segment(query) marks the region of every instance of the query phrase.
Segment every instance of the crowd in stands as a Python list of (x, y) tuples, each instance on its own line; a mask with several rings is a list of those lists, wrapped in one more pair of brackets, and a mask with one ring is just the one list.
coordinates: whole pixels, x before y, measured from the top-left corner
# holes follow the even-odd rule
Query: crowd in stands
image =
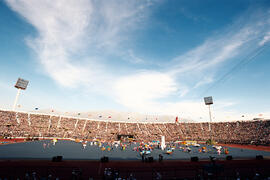
[[(92, 180), (96, 179), (111, 180), (125, 180), (148, 179), (156, 180), (167, 179), (188, 179), (197, 180), (226, 179), (237, 180), (245, 179), (256, 180), (270, 180), (269, 172), (265, 171), (267, 168), (258, 170), (258, 169), (247, 166), (247, 167), (240, 169), (240, 173), (237, 169), (233, 169), (228, 167), (225, 170), (223, 166), (210, 163), (203, 166), (197, 166), (192, 169), (193, 165), (187, 169), (180, 167), (174, 169), (158, 169), (158, 171), (154, 169), (148, 169), (144, 170), (140, 169), (136, 171), (132, 170), (123, 170), (118, 168), (114, 168), (106, 167), (101, 169), (100, 172), (87, 171), (88, 168), (84, 169), (78, 168), (72, 168), (66, 167), (61, 169), (61, 171), (59, 167), (50, 167), (38, 169), (36, 168), (32, 168), (25, 170), (25, 168), (17, 174), (9, 174), (0, 172), (0, 180), (61, 180), (65, 179), (76, 180)], [(181, 173), (177, 172), (178, 168), (179, 168), (180, 172)], [(57, 170), (52, 169), (56, 168)]]
[(120, 122), (94, 120), (65, 117), (54, 115), (34, 114), (0, 110), (0, 136), (5, 137), (54, 137), (63, 138), (96, 139), (101, 139), (107, 141), (115, 141), (118, 135), (132, 135), (138, 141), (147, 141), (160, 140), (160, 136), (165, 136), (167, 141), (189, 140), (202, 141), (206, 141), (211, 137), (216, 141), (222, 143), (251, 144), (270, 145), (270, 120), (247, 121), (225, 122), (219, 122), (211, 123), (211, 127), (208, 122), (200, 123), (181, 123), (181, 121), (176, 123), (158, 123)]

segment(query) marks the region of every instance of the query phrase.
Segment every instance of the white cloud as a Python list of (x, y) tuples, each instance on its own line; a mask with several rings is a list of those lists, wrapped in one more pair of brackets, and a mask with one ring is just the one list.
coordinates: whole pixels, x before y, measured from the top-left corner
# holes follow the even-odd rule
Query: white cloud
[[(89, 88), (92, 84), (96, 84), (93, 88), (124, 106), (136, 111), (175, 114), (179, 113), (185, 117), (200, 116), (207, 115), (207, 111), (201, 102), (193, 101), (178, 102), (192, 90), (215, 81), (215, 72), (226, 62), (239, 55), (243, 55), (247, 51), (254, 49), (256, 45), (262, 45), (269, 41), (269, 22), (262, 23), (260, 18), (255, 19), (238, 21), (234, 25), (207, 39), (200, 45), (189, 51), (174, 58), (165, 69), (161, 69), (130, 72), (121, 75), (111, 73), (109, 67), (103, 63), (103, 59), (109, 60), (111, 56), (128, 57), (131, 63), (143, 63), (147, 60), (141, 58), (131, 49), (125, 47), (133, 37), (131, 35), (147, 17), (152, 1), (136, 1), (114, 0), (110, 1), (70, 0), (45, 1), (27, 0), (6, 0), (7, 4), (16, 12), (26, 19), (37, 31), (37, 37), (27, 37), (27, 44), (36, 51), (39, 62), (47, 74), (59, 84), (70, 87), (84, 86)], [(219, 110), (220, 117), (227, 113)], [(269, 20), (269, 14), (265, 15)], [(121, 51), (126, 52), (124, 56)], [(259, 38), (263, 36), (263, 41)]]
[(146, 108), (144, 107), (151, 106), (155, 100), (166, 97), (171, 95), (177, 91), (177, 86), (175, 81), (168, 75), (163, 73), (153, 72), (144, 72), (136, 74), (126, 77), (120, 78), (115, 84), (113, 89), (116, 94), (116, 101), (124, 105), (133, 109), (138, 109), (142, 110)]
[[(208, 84), (213, 83), (218, 80), (217, 75), (223, 75), (219, 71), (224, 72), (224, 67), (228, 69), (232, 68), (232, 64), (237, 64), (232, 61), (237, 61), (257, 49), (261, 45), (269, 41), (270, 18), (270, 14), (265, 12), (250, 12), (249, 15), (245, 15), (237, 20), (230, 26), (228, 28), (219, 30), (218, 33), (208, 38), (201, 44), (185, 53), (174, 58), (167, 67), (167, 71), (172, 77), (177, 77), (177, 81), (181, 82), (184, 85), (189, 88), (189, 95), (193, 92), (198, 92), (198, 88)], [(264, 19), (260, 18), (262, 13), (264, 15)], [(264, 37), (262, 41), (260, 38)]]
[[(7, 0), (8, 5), (28, 21), (32, 25), (36, 28), (38, 33), (37, 37), (29, 37), (27, 40), (28, 44), (35, 50), (38, 56), (40, 63), (51, 78), (60, 84), (65, 86), (74, 87), (91, 83), (97, 77), (103, 76), (104, 69), (97, 69), (104, 66), (100, 65), (99, 58), (95, 55), (100, 53), (104, 57), (106, 52), (113, 51), (112, 49), (126, 38), (125, 34), (130, 33), (136, 26), (147, 14), (146, 8), (151, 5), (150, 1), (141, 2), (133, 1), (95, 1), (83, 0), (79, 1), (73, 0), (62, 0), (54, 1), (46, 0), (42, 1), (28, 0)], [(82, 58), (87, 59), (87, 63), (81, 61)]]
[(270, 32), (268, 32), (259, 43), (260, 46), (262, 46), (266, 44), (266, 43), (270, 41)]
[(148, 7), (151, 6), (151, 1), (130, 1), (117, 0), (113, 1), (100, 1), (96, 4), (92, 5), (96, 8), (94, 20), (92, 26), (94, 33), (93, 32), (94, 37), (89, 38), (96, 43), (95, 45), (102, 48), (106, 48), (110, 47), (119, 46), (119, 42), (123, 41), (126, 37), (122, 35), (128, 33), (133, 30), (138, 28), (138, 23), (141, 23), (146, 17), (149, 11)]
[(197, 82), (194, 87), (195, 88), (197, 88), (203, 85), (208, 84), (213, 82), (213, 77), (208, 77), (208, 76), (202, 79), (202, 80)]
[[(89, 72), (77, 62), (70, 58), (72, 53), (76, 53), (83, 45), (83, 39), (91, 18), (91, 14), (94, 9), (89, 1), (80, 1), (80, 3), (76, 3), (76, 1), (58, 1), (54, 3), (50, 1), (39, 1), (7, 0), (8, 3), (14, 11), (18, 12), (22, 16), (37, 29), (38, 33), (37, 37), (27, 39), (28, 44), (35, 50), (39, 59), (40, 63), (48, 74), (56, 81), (62, 85), (73, 87), (77, 85), (81, 81), (85, 81), (81, 75)], [(68, 6), (64, 4), (70, 4)]]
[[(160, 81), (155, 81), (155, 79), (161, 78), (157, 76), (151, 77), (152, 79), (148, 81), (142, 81), (145, 77), (138, 75), (124, 78), (124, 81), (120, 81), (122, 86), (118, 86), (119, 93), (117, 97), (120, 103), (128, 107), (145, 112), (155, 112), (173, 114), (181, 113), (182, 116), (187, 118), (208, 116), (207, 110), (201, 102), (191, 101), (185, 101), (175, 100), (177, 91), (181, 93), (180, 98), (192, 90), (207, 84), (215, 82), (215, 75), (220, 68), (222, 68), (225, 63), (236, 57), (243, 56), (248, 52), (257, 48), (256, 42), (260, 41), (260, 37), (266, 33), (266, 29), (270, 28), (270, 23), (260, 23), (262, 19), (252, 17), (252, 21), (247, 21), (247, 19), (242, 19), (237, 21), (236, 24), (225, 30), (222, 30), (220, 34), (209, 38), (202, 44), (186, 53), (175, 58), (169, 65), (164, 74), (174, 81), (164, 81), (167, 82), (173, 82), (175, 88), (172, 92), (169, 88), (165, 88), (165, 95), (156, 92), (163, 92), (162, 89), (164, 80)], [(231, 102), (222, 102), (221, 104), (217, 104), (217, 108), (215, 118), (217, 120), (226, 120), (227, 115), (239, 119), (239, 112), (227, 111), (225, 109), (235, 104)], [(154, 87), (159, 91), (155, 92), (140, 89), (142, 87)], [(163, 97), (168, 97), (164, 102), (159, 99)], [(174, 101), (168, 100), (170, 96), (174, 96)], [(152, 82), (161, 85), (157, 87), (149, 82)], [(167, 83), (164, 87), (171, 87), (171, 83)], [(138, 85), (139, 88), (132, 86), (133, 83)], [(137, 83), (137, 80), (143, 83)]]
[(131, 50), (128, 50), (128, 58), (126, 58), (130, 60), (128, 61), (135, 64), (144, 63), (144, 60), (143, 59), (138, 57), (134, 54), (133, 50), (129, 49)]
[[(173, 63), (176, 63), (177, 65), (171, 72), (175, 74), (190, 72), (194, 73), (200, 73), (204, 71), (207, 71), (212, 68), (219, 65), (224, 62), (240, 54), (243, 46), (247, 46), (252, 41), (253, 37), (257, 32), (256, 28), (244, 27), (246, 28), (241, 29), (236, 32), (232, 33), (232, 32), (225, 34), (209, 38), (201, 45), (191, 50), (184, 54), (174, 58)], [(235, 31), (233, 28), (231, 31)], [(196, 69), (196, 71), (192, 70)]]

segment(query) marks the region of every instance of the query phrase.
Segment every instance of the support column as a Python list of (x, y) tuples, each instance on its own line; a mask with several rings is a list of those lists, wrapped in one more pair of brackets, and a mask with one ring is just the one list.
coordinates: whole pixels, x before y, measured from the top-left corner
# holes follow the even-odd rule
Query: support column
[(17, 104), (18, 99), (20, 94), (21, 89), (19, 88), (18, 88), (16, 97), (14, 102), (13, 109), (11, 110), (15, 111)]

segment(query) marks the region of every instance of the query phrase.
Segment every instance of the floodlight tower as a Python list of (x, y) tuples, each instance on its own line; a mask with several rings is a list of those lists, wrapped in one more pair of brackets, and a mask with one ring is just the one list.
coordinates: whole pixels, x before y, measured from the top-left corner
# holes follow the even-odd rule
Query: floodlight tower
[(214, 103), (213, 102), (212, 96), (208, 96), (210, 97), (204, 97), (205, 106), (206, 105), (208, 105), (209, 109), (209, 115), (210, 121), (209, 126), (210, 136), (211, 141), (212, 139), (212, 134), (211, 125), (212, 121), (211, 112), (210, 105)]
[(15, 111), (15, 110), (17, 103), (20, 93), (21, 90), (25, 90), (26, 89), (29, 82), (28, 80), (25, 80), (21, 78), (18, 78), (18, 79), (14, 87), (18, 89), (17, 92), (17, 93), (14, 103), (13, 107), (13, 111)]

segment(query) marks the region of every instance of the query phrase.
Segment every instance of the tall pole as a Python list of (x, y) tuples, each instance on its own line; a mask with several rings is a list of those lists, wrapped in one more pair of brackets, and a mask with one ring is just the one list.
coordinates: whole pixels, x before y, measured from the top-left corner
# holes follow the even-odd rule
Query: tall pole
[(212, 134), (211, 125), (212, 121), (211, 112), (210, 105), (208, 105), (209, 107), (209, 115), (210, 121), (209, 126), (210, 136), (211, 141), (212, 139)]
[(21, 89), (19, 88), (18, 88), (16, 97), (14, 103), (13, 107), (13, 111), (15, 111), (17, 103), (20, 93)]
[(15, 111), (17, 104), (18, 99), (20, 94), (21, 89), (24, 90), (26, 89), (29, 82), (28, 80), (23, 80), (25, 79), (18, 78), (18, 79), (14, 87), (18, 89), (17, 92), (17, 94), (14, 102), (13, 109), (11, 110)]

